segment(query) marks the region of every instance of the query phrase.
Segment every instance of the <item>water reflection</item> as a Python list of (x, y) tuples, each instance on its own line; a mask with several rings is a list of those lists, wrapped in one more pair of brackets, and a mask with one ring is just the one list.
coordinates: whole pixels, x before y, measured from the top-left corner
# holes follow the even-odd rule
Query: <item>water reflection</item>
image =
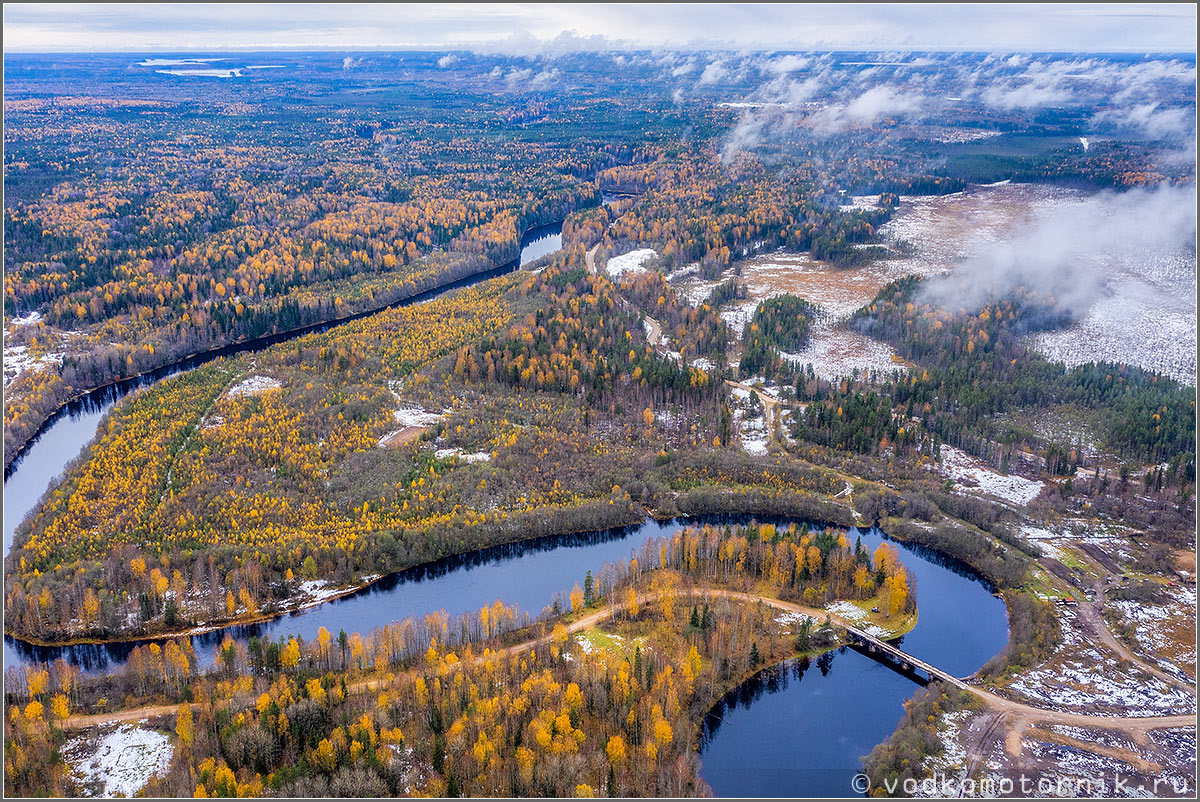
[[(46, 420), (4, 472), (4, 556), (8, 554), (16, 529), (29, 513), (36, 508), (45, 493), (93, 438), (106, 412), (121, 398), (140, 388), (222, 357), (259, 350), (296, 337), (327, 330), (343, 323), (377, 314), (379, 309), (353, 315), (338, 321), (313, 324), (293, 331), (278, 333), (215, 349), (156, 370), (97, 389), (69, 403)], [(514, 270), (561, 248), (561, 222), (530, 229), (522, 239), (522, 249), (518, 259), (500, 267), (460, 279), (392, 304), (389, 308), (426, 302), (448, 291), (477, 283)]]
[[(920, 673), (901, 670), (885, 657), (844, 646), (813, 661), (816, 671), (804, 661), (789, 661), (763, 670), (724, 696), (705, 719), (702, 727), (701, 774), (718, 796), (771, 797), (856, 795), (849, 783), (861, 769), (860, 758), (892, 733), (903, 712), (902, 705), (927, 678)], [(896, 544), (906, 567), (915, 578), (919, 616), (916, 627), (897, 642), (904, 650), (958, 676), (968, 676), (1005, 646), (1008, 636), (1005, 603), (993, 595), (994, 588), (963, 563), (931, 549), (892, 540), (876, 529), (853, 534), (871, 551), (887, 539)]]
[(860, 770), (860, 759), (893, 731), (902, 713), (901, 703), (916, 690), (911, 681), (888, 667), (845, 647), (816, 658), (790, 660), (764, 669), (722, 697), (702, 720), (700, 745), (701, 775), (718, 796), (759, 797), (843, 797), (855, 795), (849, 783)]

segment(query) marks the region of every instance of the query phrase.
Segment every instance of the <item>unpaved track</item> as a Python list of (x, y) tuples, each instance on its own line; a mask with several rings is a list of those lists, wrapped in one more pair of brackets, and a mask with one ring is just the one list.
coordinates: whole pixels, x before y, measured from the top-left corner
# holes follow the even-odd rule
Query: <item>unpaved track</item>
[(728, 386), (753, 393), (757, 396), (764, 409), (764, 415), (767, 422), (770, 436), (773, 440), (778, 439), (776, 435), (778, 428), (781, 424), (781, 409), (789, 405), (777, 397), (756, 386), (732, 380), (725, 380)]
[[(1056, 724), (1116, 730), (1128, 734), (1135, 742), (1146, 743), (1151, 730), (1196, 726), (1195, 714), (1149, 717), (1107, 717), (1046, 710), (1007, 699), (971, 685), (968, 690), (1011, 723), (1006, 739), (1006, 747), (1013, 756), (1020, 755), (1021, 735), (1028, 726), (1039, 723)], [(841, 628), (852, 624), (841, 617), (816, 609), (764, 596), (713, 588), (697, 587), (679, 590), (676, 595), (714, 597), (752, 603), (760, 603), (779, 610), (801, 614), (821, 621), (827, 617)], [(91, 715), (72, 716), (63, 721), (62, 727), (69, 730), (123, 723), (173, 714), (179, 707), (174, 705), (156, 705)], [(566, 629), (568, 633), (589, 629), (606, 620), (626, 606), (621, 604), (607, 606), (568, 623)], [(477, 656), (475, 660), (506, 658), (547, 642), (553, 636), (548, 634), (519, 644)], [(381, 680), (373, 679), (352, 683), (347, 688), (352, 693), (370, 691), (379, 686)], [(648, 593), (637, 596), (637, 604), (642, 605), (657, 600), (661, 594)], [(253, 696), (237, 700), (247, 706), (253, 703)]]
[(1196, 692), (1197, 688), (1162, 670), (1141, 656), (1135, 653), (1113, 635), (1102, 615), (1102, 610), (1107, 583), (1102, 580), (1093, 585), (1095, 599), (1091, 601), (1083, 600), (1078, 606), (1078, 617), (1086, 629), (1122, 658), (1167, 683), (1191, 694)]

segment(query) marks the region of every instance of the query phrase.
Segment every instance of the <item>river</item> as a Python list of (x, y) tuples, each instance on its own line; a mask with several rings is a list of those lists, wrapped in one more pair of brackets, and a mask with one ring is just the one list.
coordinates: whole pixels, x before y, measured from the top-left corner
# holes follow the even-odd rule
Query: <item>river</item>
[[(844, 647), (815, 661), (797, 660), (770, 667), (729, 693), (711, 710), (702, 725), (701, 774), (717, 796), (766, 797), (854, 795), (850, 782), (861, 768), (860, 759), (892, 733), (903, 713), (902, 703), (917, 690), (912, 680), (859, 652)], [(897, 643), (907, 652), (960, 677), (972, 674), (1008, 643), (1007, 608), (991, 587), (966, 566), (929, 549), (897, 542), (904, 564), (917, 579), (918, 624)], [(875, 530), (862, 532), (863, 543), (873, 550), (885, 536)]]
[[(759, 673), (720, 701), (703, 721), (701, 744), (702, 776), (719, 796), (839, 796), (847, 794), (861, 757), (892, 732), (902, 712), (901, 702), (914, 692), (913, 681), (853, 650), (843, 649), (812, 662), (789, 661)], [(750, 521), (746, 516), (654, 522), (603, 532), (559, 536), (486, 549), (396, 573), (353, 595), (267, 622), (193, 635), (193, 645), (203, 665), (212, 664), (217, 645), (228, 633), (241, 640), (258, 635), (315, 637), (319, 628), (364, 632), (402, 618), (443, 609), (451, 615), (480, 609), (498, 598), (536, 616), (559, 595), (607, 562), (629, 559), (647, 539), (672, 533), (688, 523)], [(917, 579), (919, 625), (903, 639), (903, 649), (960, 676), (970, 674), (1005, 646), (1008, 637), (1005, 605), (971, 569), (930, 550), (899, 543), (905, 564)], [(208, 355), (90, 395), (53, 418), (10, 469), (4, 488), (5, 555), (17, 524), (92, 439), (103, 416), (117, 400), (135, 389), (214, 357)], [(5, 667), (64, 658), (94, 674), (123, 663), (135, 643), (40, 648), (5, 636)], [(553, 226), (531, 230), (522, 242), (521, 266), (561, 247), (560, 229)], [(876, 529), (851, 532), (872, 550), (887, 537)], [(234, 347), (245, 350), (267, 344)]]
[[(16, 528), (39, 503), (46, 491), (62, 474), (68, 463), (78, 457), (94, 436), (106, 412), (120, 399), (140, 388), (223, 356), (258, 350), (288, 339), (312, 332), (326, 330), (345, 321), (308, 326), (298, 331), (272, 335), (218, 349), (94, 391), (70, 403), (47, 421), (6, 471), (3, 490), (4, 556), (8, 554)], [(499, 268), (452, 282), (443, 288), (427, 291), (392, 305), (401, 306), (423, 302), (452, 289), (473, 284), (526, 265), (545, 255), (561, 248), (561, 222), (532, 228), (524, 235), (519, 259)], [(375, 312), (370, 312), (352, 316), (359, 319)]]
[[(701, 738), (702, 776), (719, 796), (839, 796), (847, 793), (861, 757), (893, 731), (902, 713), (901, 705), (917, 688), (911, 679), (855, 651), (844, 648), (813, 662), (791, 661), (766, 669), (727, 695), (705, 716)], [(261, 624), (238, 626), (191, 637), (201, 664), (212, 665), (219, 642), (229, 633), (241, 641), (253, 636), (314, 638), (320, 628), (364, 632), (399, 619), (442, 609), (452, 616), (476, 610), (499, 599), (537, 616), (557, 596), (608, 562), (629, 560), (646, 540), (703, 523), (750, 522), (750, 516), (710, 516), (639, 525), (601, 532), (551, 537), (500, 546), (449, 558), (391, 575), (358, 593)], [(901, 640), (905, 650), (958, 675), (969, 675), (1006, 645), (1008, 632), (1005, 605), (971, 569), (932, 550), (897, 542), (904, 563), (916, 578), (919, 617), (917, 627)], [(5, 637), (5, 666), (64, 658), (94, 674), (121, 664), (136, 643), (39, 647)], [(873, 529), (850, 531), (873, 551), (887, 536)], [(762, 516), (757, 520), (785, 525), (789, 520)]]

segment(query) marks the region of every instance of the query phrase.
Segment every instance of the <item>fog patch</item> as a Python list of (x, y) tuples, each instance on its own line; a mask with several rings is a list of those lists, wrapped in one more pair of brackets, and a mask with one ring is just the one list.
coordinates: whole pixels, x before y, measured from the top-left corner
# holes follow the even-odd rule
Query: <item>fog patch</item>
[(1161, 252), (1196, 247), (1196, 188), (1193, 184), (1185, 186), (1164, 186), (1151, 190), (1137, 189), (1121, 193), (1101, 192), (1078, 204), (1053, 208), (1032, 223), (1026, 233), (990, 248), (986, 254), (961, 263), (950, 275), (925, 281), (919, 299), (948, 310), (974, 312), (988, 302), (1018, 290), (1033, 291), (1051, 302), (1056, 310), (1077, 317), (1111, 292), (1106, 280), (1113, 264), (1141, 262)]
[(706, 66), (697, 83), (698, 86), (704, 86), (717, 84), (731, 74), (730, 69), (726, 66), (727, 62), (723, 59), (717, 59)]

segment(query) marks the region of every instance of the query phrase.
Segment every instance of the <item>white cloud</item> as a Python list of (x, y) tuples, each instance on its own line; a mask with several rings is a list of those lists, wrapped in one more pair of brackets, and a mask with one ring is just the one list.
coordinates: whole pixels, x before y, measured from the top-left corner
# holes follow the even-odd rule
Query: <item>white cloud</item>
[(865, 92), (845, 107), (844, 114), (851, 120), (862, 123), (870, 123), (883, 117), (907, 113), (916, 110), (920, 104), (919, 98), (905, 94), (890, 86), (877, 86)]
[(89, 50), (119, 51), (274, 48), (492, 49), (519, 55), (518, 49), (541, 52), (645, 48), (803, 50), (892, 50), (1196, 52), (1196, 8), (1188, 4), (962, 4), (953, 6), (909, 4), (862, 6), (829, 4), (460, 4), (80, 4), (27, 4), (4, 5), (6, 51)]
[(1015, 239), (990, 245), (985, 255), (963, 263), (951, 275), (925, 284), (923, 291), (927, 299), (946, 308), (974, 310), (990, 298), (1000, 297), (1016, 289), (1035, 290), (1052, 299), (1060, 310), (1080, 315), (1106, 292), (1106, 267), (1112, 259), (1134, 262), (1150, 254), (1194, 245), (1196, 234), (1196, 185), (1184, 186), (1165, 185), (1152, 190), (1136, 189), (1121, 193), (1101, 192), (1078, 204), (1052, 208), (1036, 219)]
[(808, 57), (790, 54), (769, 61), (762, 66), (763, 71), (769, 73), (779, 75), (783, 75), (804, 69), (812, 63), (813, 59)]
[(521, 69), (512, 69), (505, 77), (505, 81), (509, 89), (518, 89), (522, 88), (529, 82), (532, 75), (532, 69), (526, 68)]
[(1105, 109), (1094, 116), (1093, 122), (1099, 124), (1111, 123), (1119, 129), (1130, 129), (1146, 135), (1153, 139), (1165, 139), (1188, 136), (1195, 128), (1195, 111), (1181, 108), (1162, 108), (1159, 103), (1144, 103), (1130, 107)]
[(717, 59), (706, 66), (697, 83), (700, 86), (712, 85), (718, 83), (728, 76), (730, 72), (726, 65), (726, 60), (722, 59)]

